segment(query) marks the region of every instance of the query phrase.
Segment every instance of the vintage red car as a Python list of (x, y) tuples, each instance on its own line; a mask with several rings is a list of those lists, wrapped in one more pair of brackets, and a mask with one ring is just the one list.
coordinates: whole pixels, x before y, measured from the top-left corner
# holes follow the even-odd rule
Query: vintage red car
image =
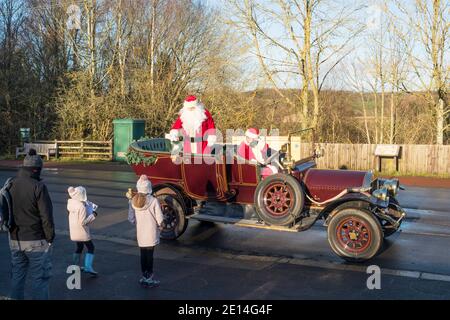
[[(267, 162), (277, 163), (280, 168), (280, 173), (264, 178), (260, 175), (261, 166), (241, 159), (236, 153), (236, 146), (224, 145), (215, 148), (215, 154), (205, 155), (172, 154), (172, 143), (165, 139), (150, 139), (131, 143), (128, 154), (129, 162), (137, 175), (146, 174), (153, 183), (154, 194), (160, 201), (165, 218), (162, 239), (175, 239), (183, 234), (187, 227), (189, 219), (232, 224), (243, 227), (263, 228), (282, 231), (303, 231), (309, 229), (317, 220), (322, 220), (327, 229), (329, 243), (333, 251), (342, 258), (352, 261), (363, 261), (371, 258), (379, 252), (384, 238), (398, 231), (405, 214), (395, 197), (400, 187), (398, 179), (387, 180), (375, 179), (372, 172), (344, 170), (327, 170), (317, 169), (315, 159), (320, 156), (319, 152), (301, 160), (293, 161), (290, 156), (291, 139), (280, 151), (274, 151)], [(207, 210), (209, 203), (219, 204), (213, 212)]]

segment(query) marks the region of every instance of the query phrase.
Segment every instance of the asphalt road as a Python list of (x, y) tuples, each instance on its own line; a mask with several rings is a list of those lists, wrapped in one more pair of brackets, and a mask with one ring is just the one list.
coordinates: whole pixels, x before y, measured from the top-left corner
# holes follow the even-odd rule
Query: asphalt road
[[(382, 252), (368, 263), (355, 265), (346, 263), (332, 253), (327, 241), (325, 229), (319, 223), (310, 230), (300, 233), (291, 233), (241, 228), (226, 225), (204, 226), (192, 220), (184, 236), (174, 242), (165, 242), (158, 247), (156, 265), (157, 274), (161, 280), (161, 287), (144, 290), (137, 285), (139, 274), (138, 250), (135, 243), (135, 230), (127, 221), (127, 201), (124, 197), (127, 188), (134, 186), (136, 179), (132, 172), (58, 169), (44, 171), (43, 177), (49, 188), (55, 209), (55, 218), (58, 234), (54, 250), (54, 277), (52, 281), (52, 297), (56, 299), (218, 299), (412, 299), (450, 299), (450, 189), (412, 187), (400, 194), (399, 201), (407, 209), (408, 217), (402, 226), (402, 230), (388, 239)], [(99, 215), (92, 227), (92, 232), (96, 237), (97, 256), (95, 265), (101, 275), (98, 279), (83, 278), (82, 290), (68, 290), (66, 286), (66, 270), (73, 247), (67, 236), (66, 189), (70, 186), (84, 185), (87, 189), (89, 199), (100, 206)], [(0, 234), (0, 296), (7, 295), (9, 288), (8, 274), (9, 264), (6, 234)], [(369, 290), (366, 285), (368, 265), (378, 265), (382, 272), (381, 290)], [(0, 185), (7, 177), (15, 175), (15, 171), (0, 171)]]

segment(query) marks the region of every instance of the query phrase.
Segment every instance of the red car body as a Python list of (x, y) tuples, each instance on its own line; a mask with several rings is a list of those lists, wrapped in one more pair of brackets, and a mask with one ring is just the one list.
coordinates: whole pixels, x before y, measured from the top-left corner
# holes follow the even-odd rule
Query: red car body
[[(150, 178), (154, 186), (165, 184), (175, 185), (182, 189), (190, 198), (197, 200), (213, 200), (249, 204), (253, 204), (255, 191), (261, 180), (259, 165), (248, 163), (240, 163), (235, 156), (232, 163), (207, 164), (214, 160), (214, 156), (203, 155), (202, 161), (207, 163), (195, 164), (195, 158), (200, 156), (191, 156), (190, 164), (174, 164), (169, 152), (144, 152), (144, 156), (156, 156), (157, 160), (154, 165), (146, 166), (144, 164), (132, 165), (133, 169), (137, 175), (145, 174)], [(343, 170), (327, 170), (315, 169), (316, 165), (312, 160), (298, 165), (291, 175), (304, 183), (305, 188), (315, 201), (322, 202), (338, 195), (343, 189), (370, 186), (372, 176), (370, 172)], [(229, 197), (231, 191), (233, 198)], [(208, 162), (208, 158), (213, 159)]]
[[(286, 162), (281, 153), (275, 152), (273, 159), (279, 158), (280, 173), (264, 178), (260, 177), (261, 166), (237, 157), (236, 146), (219, 146), (215, 155), (195, 155), (171, 154), (171, 143), (164, 139), (152, 139), (133, 143), (129, 148), (130, 163), (136, 174), (148, 176), (152, 182), (154, 191), (167, 215), (166, 230), (161, 234), (168, 239), (175, 239), (183, 233), (190, 218), (216, 222), (233, 223), (244, 226), (301, 231), (306, 230), (318, 220), (323, 219), (328, 227), (328, 235), (330, 244), (335, 253), (348, 260), (365, 260), (374, 256), (380, 248), (383, 238), (397, 231), (406, 214), (394, 198), (400, 186), (397, 180), (388, 180), (374, 179), (372, 172), (345, 170), (325, 170), (316, 168), (315, 155), (296, 162), (291, 161), (290, 156)], [(206, 201), (255, 207), (257, 213), (253, 220), (220, 218), (211, 218), (195, 212)]]

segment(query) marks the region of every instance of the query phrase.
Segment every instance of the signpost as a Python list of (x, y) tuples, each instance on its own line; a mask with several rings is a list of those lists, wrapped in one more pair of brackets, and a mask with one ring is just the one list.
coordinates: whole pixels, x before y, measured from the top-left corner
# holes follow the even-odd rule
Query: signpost
[(398, 145), (388, 145), (385, 144), (381, 145), (377, 145), (375, 151), (375, 155), (378, 159), (378, 171), (381, 172), (381, 164), (382, 158), (395, 158), (396, 170), (397, 172), (399, 169), (398, 160), (400, 153), (400, 146)]

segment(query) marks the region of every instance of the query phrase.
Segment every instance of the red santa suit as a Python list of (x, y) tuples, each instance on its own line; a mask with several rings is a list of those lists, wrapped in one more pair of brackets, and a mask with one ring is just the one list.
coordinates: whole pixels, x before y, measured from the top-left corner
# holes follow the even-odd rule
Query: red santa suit
[(183, 152), (186, 154), (207, 154), (211, 153), (211, 148), (216, 141), (216, 131), (214, 121), (209, 111), (205, 109), (195, 96), (188, 96), (184, 102), (183, 107), (180, 111), (177, 119), (173, 124), (170, 132), (166, 137), (173, 141), (178, 141), (179, 137), (183, 137)]
[[(257, 145), (253, 147), (245, 140), (241, 143), (238, 149), (238, 155), (246, 160), (256, 162), (260, 164), (264, 164), (268, 154), (269, 146), (264, 140), (260, 139)], [(273, 174), (279, 173), (276, 167), (269, 164), (262, 168), (261, 173), (263, 178)], [(259, 129), (251, 128), (246, 131), (246, 137), (253, 139), (259, 139)]]

